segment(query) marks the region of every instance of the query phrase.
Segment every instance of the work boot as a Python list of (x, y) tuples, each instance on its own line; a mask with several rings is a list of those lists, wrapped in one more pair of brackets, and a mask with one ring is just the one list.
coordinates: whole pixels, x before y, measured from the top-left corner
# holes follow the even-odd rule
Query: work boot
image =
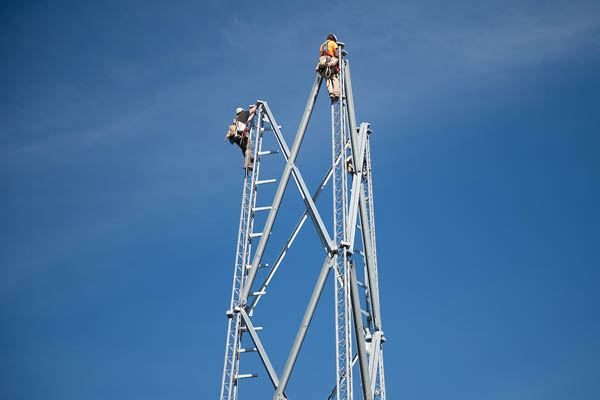
[(253, 170), (253, 169), (252, 165), (248, 164), (246, 164), (244, 165), (244, 169), (245, 169), (249, 171)]

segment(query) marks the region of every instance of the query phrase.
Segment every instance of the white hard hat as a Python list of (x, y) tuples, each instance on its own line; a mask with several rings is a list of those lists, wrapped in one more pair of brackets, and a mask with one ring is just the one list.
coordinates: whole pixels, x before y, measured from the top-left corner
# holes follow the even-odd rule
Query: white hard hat
[(236, 114), (238, 114), (243, 111), (244, 111), (244, 109), (240, 107), (239, 106), (236, 110)]

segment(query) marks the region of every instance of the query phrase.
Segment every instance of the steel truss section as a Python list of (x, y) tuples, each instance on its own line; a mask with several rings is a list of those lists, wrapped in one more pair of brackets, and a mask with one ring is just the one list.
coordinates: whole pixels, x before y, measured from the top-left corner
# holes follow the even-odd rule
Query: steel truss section
[[(364, 122), (357, 126), (354, 106), (349, 65), (343, 50), (339, 61), (340, 99), (332, 103), (331, 114), (332, 163), (316, 191), (311, 195), (299, 170), (295, 163), (321, 86), (323, 78), (317, 74), (292, 146), (290, 150), (266, 101), (257, 101), (257, 110), (249, 128), (253, 158), (253, 167), (244, 178), (231, 299), (227, 313), (228, 321), (220, 400), (238, 400), (239, 383), (242, 379), (258, 377), (256, 372), (239, 371), (246, 353), (257, 353), (274, 390), (273, 400), (287, 399), (286, 388), (329, 275), (332, 270), (335, 302), (336, 381), (330, 393), (322, 393), (330, 399), (353, 400), (355, 390), (359, 390), (364, 400), (386, 399), (382, 347), (385, 340), (382, 329), (378, 284), (369, 124)], [(253, 312), (263, 297), (307, 218), (311, 220), (319, 236), (325, 254), (325, 258), (295, 339), (280, 376), (276, 372), (259, 333), (262, 328), (254, 325)], [(290, 178), (293, 179), (305, 206), (305, 210), (272, 265), (261, 262)], [(256, 207), (261, 183), (276, 182), (275, 178), (259, 180), (262, 157), (280, 152), (286, 162), (271, 206)], [(331, 237), (315, 203), (330, 180), (333, 194), (333, 215)], [(279, 150), (262, 150), (264, 132), (272, 132), (279, 146)], [(255, 212), (269, 211), (262, 231), (255, 231), (254, 220)], [(242, 339), (246, 333), (254, 348), (242, 348)], [(267, 271), (264, 275), (260, 284), (255, 283), (261, 267)], [(358, 371), (360, 384), (354, 385), (352, 376)]]

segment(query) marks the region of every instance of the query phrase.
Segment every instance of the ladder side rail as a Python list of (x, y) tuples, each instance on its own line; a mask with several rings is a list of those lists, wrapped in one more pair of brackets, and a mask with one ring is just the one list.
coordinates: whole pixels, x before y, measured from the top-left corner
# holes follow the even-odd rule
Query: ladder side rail
[[(236, 294), (239, 290), (240, 275), (243, 273), (243, 259), (240, 255), (243, 251), (245, 233), (246, 215), (247, 209), (245, 206), (249, 195), (248, 190), (249, 190), (248, 181), (252, 178), (246, 175), (244, 178), (239, 226), (234, 266), (234, 273), (231, 298), (229, 312), (232, 312), (237, 305), (237, 298)], [(238, 323), (237, 318), (229, 318), (228, 325), (228, 330), (226, 344), (223, 376), (220, 399), (227, 400), (231, 399), (231, 390), (233, 382), (233, 376), (235, 352), (236, 344), (237, 328)], [(235, 321), (233, 325), (231, 321)]]
[(228, 367), (232, 362), (229, 355), (234, 353), (230, 349), (230, 341), (231, 337), (230, 333), (232, 328), (232, 318), (228, 318), (228, 323), (226, 343), (225, 351), (224, 364), (222, 378), (222, 383), (221, 388), (220, 399), (223, 400), (227, 398), (229, 389), (228, 385), (229, 381), (228, 376), (228, 371), (231, 371)]
[[(250, 174), (245, 174), (251, 176), (249, 187), (250, 199), (249, 197), (247, 208), (248, 224), (247, 222), (244, 244), (244, 248), (243, 265), (241, 273), (242, 278), (240, 282), (242, 288), (247, 275), (247, 265), (250, 259), (252, 248), (251, 233), (252, 235), (254, 224), (254, 214), (253, 209), (256, 205), (257, 191), (257, 187), (256, 182), (258, 181), (260, 172), (260, 158), (256, 156), (262, 145), (260, 110), (255, 117), (257, 123), (253, 123), (249, 138), (249, 145), (253, 146), (254, 161), (252, 170)], [(232, 375), (234, 377), (238, 376), (243, 333), (240, 329), (242, 319), (238, 313), (236, 326), (238, 333), (236, 352), (236, 361), (235, 368)], [(235, 387), (236, 393), (233, 399), (237, 400), (238, 383), (236, 380)], [(239, 297), (238, 299), (238, 307), (239, 305)]]
[[(252, 200), (255, 199), (255, 190), (254, 181), (258, 178), (254, 173), (250, 174), (246, 173), (244, 178), (241, 210), (235, 261), (233, 286), (229, 312), (230, 314), (239, 304), (239, 292), (243, 284), (246, 271), (246, 267), (248, 255), (248, 232), (253, 221), (251, 210)], [(240, 319), (236, 316), (228, 320), (228, 329), (221, 394), (221, 399), (228, 400), (236, 398), (235, 392), (237, 383), (235, 381), (239, 364), (239, 351), (241, 344), (240, 337)], [(259, 126), (250, 126), (250, 146), (252, 143), (252, 134), (256, 135), (259, 130)]]
[[(252, 249), (252, 242), (251, 237), (254, 227), (254, 219), (256, 203), (258, 192), (258, 187), (257, 183), (259, 179), (261, 164), (261, 158), (258, 154), (262, 149), (262, 133), (263, 129), (262, 122), (262, 114), (260, 106), (255, 118), (257, 119), (254, 132), (254, 138), (250, 137), (253, 148), (253, 156), (252, 181), (252, 185), (251, 189), (253, 194), (249, 207), (250, 222), (247, 237), (247, 242), (248, 246), (246, 256), (243, 272), (244, 279), (247, 275), (247, 270), (246, 266), (250, 260)], [(245, 278), (242, 284), (244, 284)]]

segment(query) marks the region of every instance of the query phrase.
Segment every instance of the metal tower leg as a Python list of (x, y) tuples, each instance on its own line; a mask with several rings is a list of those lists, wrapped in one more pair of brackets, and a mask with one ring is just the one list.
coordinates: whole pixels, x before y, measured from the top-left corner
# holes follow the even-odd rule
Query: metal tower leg
[[(353, 399), (352, 370), (352, 344), (350, 318), (350, 302), (348, 260), (347, 251), (342, 251), (334, 256), (335, 335), (336, 341), (336, 394), (338, 400), (349, 400)], [(339, 75), (340, 83), (340, 99), (331, 105), (332, 136), (333, 190), (333, 221), (335, 242), (338, 248), (342, 249), (347, 240), (348, 234), (348, 228), (346, 223), (347, 215), (347, 177), (346, 168), (348, 155), (346, 145), (347, 141), (346, 132), (346, 103), (344, 99), (344, 62), (340, 60), (340, 71)], [(336, 158), (341, 156), (341, 163), (335, 163)]]
[(229, 317), (228, 324), (223, 374), (220, 400), (231, 400), (237, 398), (237, 385), (241, 344), (241, 320), (239, 315), (233, 312), (239, 306), (240, 290), (243, 286), (247, 273), (247, 267), (249, 256), (251, 252), (251, 238), (254, 220), (254, 209), (256, 201), (256, 183), (258, 179), (260, 167), (258, 153), (262, 145), (262, 109), (256, 111), (255, 121), (250, 127), (250, 143), (253, 147), (252, 151), (254, 158), (253, 170), (246, 174), (244, 179), (239, 227), (238, 232), (233, 283), (230, 305), (227, 315)]

